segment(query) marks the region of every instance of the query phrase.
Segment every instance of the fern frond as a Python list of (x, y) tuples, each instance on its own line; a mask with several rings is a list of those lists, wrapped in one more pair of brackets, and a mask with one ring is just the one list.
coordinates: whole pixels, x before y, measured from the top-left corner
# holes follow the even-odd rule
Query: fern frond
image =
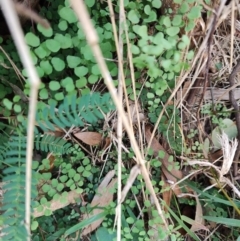
[[(85, 95), (79, 98), (76, 97), (76, 95), (69, 96), (65, 98), (62, 104), (58, 108), (55, 104), (51, 104), (49, 109), (47, 107), (43, 110), (37, 112), (36, 118), (37, 122), (43, 131), (51, 130), (55, 130), (54, 124), (61, 128), (71, 127), (72, 125), (79, 126), (84, 126), (84, 123), (95, 124), (100, 120), (104, 118), (103, 112), (105, 114), (115, 109), (113, 103), (109, 94), (105, 94), (102, 96), (98, 93), (90, 93), (92, 94)], [(56, 113), (56, 109), (58, 110)]]
[(25, 229), (24, 223), (25, 215), (25, 176), (26, 142), (26, 137), (20, 134), (11, 136), (7, 145), (9, 148), (4, 155), (5, 155), (5, 159), (4, 164), (9, 166), (3, 170), (3, 189), (5, 192), (3, 196), (3, 203), (1, 208), (3, 212), (2, 217), (5, 225), (2, 231), (5, 234), (2, 238), (2, 240), (25, 240), (27, 233)]
[(62, 154), (66, 153), (67, 149), (72, 146), (72, 144), (65, 140), (61, 138), (53, 136), (54, 135), (45, 135), (37, 134), (39, 135), (35, 136), (35, 141), (34, 141), (36, 149), (39, 150), (46, 152), (50, 152)]

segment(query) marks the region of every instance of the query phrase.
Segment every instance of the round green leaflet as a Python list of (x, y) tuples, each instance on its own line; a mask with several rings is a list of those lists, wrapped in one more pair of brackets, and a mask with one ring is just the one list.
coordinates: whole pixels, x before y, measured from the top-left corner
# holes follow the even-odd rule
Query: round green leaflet
[(171, 27), (170, 27), (166, 29), (166, 33), (170, 36), (174, 36), (178, 34), (180, 30), (180, 28), (175, 26)]
[(59, 42), (60, 46), (60, 48), (65, 49), (71, 48), (72, 46), (72, 40), (70, 35), (68, 34), (62, 35), (64, 34), (56, 34), (54, 38), (55, 40)]
[(65, 67), (65, 62), (61, 59), (57, 57), (53, 57), (51, 60), (51, 62), (53, 66), (56, 71), (62, 71)]
[(87, 68), (84, 66), (81, 66), (74, 68), (74, 72), (76, 76), (81, 77), (85, 76), (88, 72), (88, 68)]
[(196, 19), (200, 17), (201, 15), (201, 10), (202, 10), (201, 6), (193, 6), (190, 11), (187, 15), (188, 18), (191, 19)]
[(67, 21), (63, 20), (59, 22), (58, 27), (61, 31), (63, 31), (67, 30), (68, 26)]
[(14, 106), (14, 110), (16, 113), (20, 113), (22, 109), (20, 105), (16, 104)]
[(87, 2), (86, 0), (86, 5), (90, 8), (94, 6), (95, 2), (95, 0), (88, 0)]
[(64, 99), (64, 95), (63, 92), (58, 92), (60, 93), (56, 93), (54, 96), (57, 101), (60, 101)]
[(151, 7), (149, 5), (145, 5), (144, 10), (144, 12), (148, 15), (149, 15), (151, 11)]
[(42, 25), (38, 24), (37, 27), (38, 31), (42, 33), (45, 37), (51, 37), (53, 35), (53, 31), (52, 28), (47, 28), (49, 29), (44, 28)]
[(59, 90), (61, 86), (60, 85), (58, 81), (52, 81), (49, 83), (49, 87), (52, 91), (56, 91)]
[(46, 75), (50, 75), (51, 74), (53, 70), (52, 66), (48, 60), (44, 61), (43, 59), (40, 63), (41, 70), (42, 69), (45, 73)]
[(88, 79), (88, 82), (91, 84), (95, 84), (98, 80), (98, 76), (94, 75), (90, 75)]
[(64, 7), (60, 9), (58, 13), (59, 13), (60, 17), (65, 20), (69, 22), (67, 23), (71, 23), (69, 24), (77, 22), (77, 19), (75, 14), (71, 8), (69, 7)]
[(130, 10), (130, 12), (128, 14), (128, 19), (134, 24), (135, 24), (139, 23), (140, 19), (139, 18), (139, 13), (135, 10)]
[(31, 224), (31, 230), (33, 231), (37, 229), (38, 227), (38, 222), (36, 221), (32, 221)]
[(39, 77), (42, 78), (44, 75), (44, 70), (39, 66), (37, 66), (36, 69)]
[(46, 41), (46, 45), (47, 47), (50, 51), (55, 53), (59, 51), (60, 47), (59, 41), (58, 43), (57, 41), (53, 39), (49, 39), (47, 40)]
[(38, 37), (34, 34), (30, 32), (26, 34), (25, 37), (27, 44), (33, 47), (38, 47), (40, 43), (40, 41), (39, 37)]
[(99, 68), (97, 64), (96, 64), (94, 65), (93, 65), (91, 70), (92, 74), (96, 75), (100, 75), (101, 73)]
[(42, 91), (41, 89), (39, 93), (40, 99), (48, 99), (48, 91), (45, 89), (42, 89)]
[(77, 67), (81, 62), (81, 59), (80, 58), (75, 56), (69, 56), (71, 55), (67, 56), (67, 59), (68, 67), (73, 68)]
[(68, 83), (65, 87), (65, 88), (67, 92), (71, 92), (74, 91), (75, 87), (73, 83), (69, 84)]
[(47, 52), (46, 51), (41, 44), (39, 47), (34, 50), (35, 54), (41, 59), (42, 59), (47, 56)]
[(152, 6), (155, 8), (159, 9), (162, 5), (162, 1), (160, 0), (153, 0), (152, 2)]
[(13, 103), (9, 100), (5, 98), (3, 101), (3, 103), (7, 109), (12, 110), (12, 105)]
[(84, 77), (81, 78), (76, 81), (76, 86), (77, 88), (81, 88), (87, 85), (87, 79)]

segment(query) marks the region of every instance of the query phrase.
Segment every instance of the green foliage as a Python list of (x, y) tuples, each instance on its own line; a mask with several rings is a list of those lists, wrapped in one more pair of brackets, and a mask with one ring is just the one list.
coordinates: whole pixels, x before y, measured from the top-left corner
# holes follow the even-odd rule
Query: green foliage
[[(98, 91), (103, 90), (102, 76), (83, 32), (71, 7), (68, 0), (48, 0), (48, 7), (42, 6), (40, 14), (51, 22), (52, 29), (45, 29), (38, 24), (35, 31), (26, 30), (25, 38), (30, 48), (32, 59), (43, 82), (40, 87), (36, 117), (39, 128), (35, 130), (35, 149), (45, 153), (51, 152), (55, 155), (54, 172), (43, 172), (50, 169), (51, 164), (49, 159), (43, 158), (40, 162), (34, 161), (33, 166), (33, 178), (35, 182), (32, 191), (36, 189), (36, 183), (43, 183), (38, 191), (42, 196), (37, 198), (34, 193), (32, 207), (40, 211), (53, 200), (58, 200), (61, 195), (70, 191), (75, 190), (80, 193), (87, 193), (87, 201), (91, 201), (98, 186), (101, 167), (93, 165), (88, 157), (78, 146), (73, 146), (65, 140), (49, 135), (41, 135), (44, 131), (55, 130), (55, 126), (63, 129), (75, 126), (79, 127), (88, 126), (95, 128), (114, 107), (109, 94), (99, 94)], [(189, 51), (184, 62), (182, 54), (188, 46), (190, 41), (187, 35), (182, 34), (183, 30), (190, 31), (194, 26), (195, 19), (200, 16), (201, 8), (197, 2), (192, 9), (189, 1), (175, 0), (179, 5), (177, 13), (173, 16), (168, 8), (165, 14), (159, 14), (163, 3), (159, 0), (141, 1), (132, 1), (124, 0), (127, 19), (128, 32), (131, 44), (136, 82), (136, 93), (142, 102), (143, 107), (147, 112), (151, 122), (155, 123), (161, 110), (160, 105), (166, 101), (169, 96), (169, 90), (175, 86), (175, 80), (183, 69), (187, 69), (190, 62), (194, 55), (194, 51)], [(6, 118), (15, 114), (17, 123), (21, 132), (20, 137), (13, 137), (7, 127), (0, 127), (4, 137), (0, 139), (0, 157), (4, 178), (12, 178), (7, 187), (16, 202), (10, 203), (5, 198), (3, 207), (9, 211), (4, 213), (4, 223), (7, 218), (11, 237), (4, 236), (6, 240), (24, 240), (20, 234), (23, 217), (25, 170), (24, 166), (26, 143), (24, 138), (21, 134), (25, 133), (27, 124), (25, 120), (28, 112), (28, 99), (30, 91), (26, 70), (22, 69), (22, 65), (12, 42), (0, 40), (1, 44), (25, 79), (25, 83), (20, 81), (8, 57), (0, 51), (0, 63), (7, 67), (1, 68), (1, 76), (10, 81), (11, 85), (0, 79), (0, 111)], [(45, 216), (38, 218), (32, 222), (33, 240), (65, 240), (64, 236), (82, 228), (95, 220), (84, 220), (79, 223), (79, 213), (70, 207), (55, 211), (53, 216), (51, 210), (45, 209)], [(99, 37), (100, 46), (112, 77), (117, 79), (118, 71), (118, 64), (115, 60), (116, 50), (111, 25), (109, 21), (109, 11), (105, 2), (90, 0), (86, 3)], [(145, 220), (138, 218), (133, 210), (137, 210), (138, 206), (133, 195), (140, 195), (144, 185), (139, 175), (123, 207), (122, 230), (123, 240), (150, 240), (154, 232), (151, 228), (145, 232)], [(179, 153), (181, 152), (182, 142), (179, 113), (173, 106), (169, 106), (159, 125), (158, 129), (168, 141), (172, 149)], [(105, 218), (101, 228), (91, 235), (91, 240), (113, 239), (116, 234), (112, 231), (114, 210), (116, 203), (112, 203), (104, 212)], [(156, 159), (149, 158), (149, 162), (152, 169), (152, 180), (156, 192), (160, 192), (162, 187), (160, 181), (160, 162)], [(117, 153), (113, 151), (109, 153), (104, 172), (106, 173), (113, 168)], [(133, 99), (133, 89), (130, 77), (130, 70), (125, 69), (127, 91), (129, 98)], [(146, 224), (151, 226), (161, 221), (156, 215)], [(123, 172), (123, 184), (125, 184), (130, 172), (126, 168)], [(123, 160), (129, 160), (134, 156), (131, 150), (129, 154), (123, 153)], [(90, 208), (78, 205), (78, 209), (83, 213), (88, 213)], [(144, 213), (148, 214), (152, 204), (144, 203)], [(115, 14), (119, 12), (119, 1), (113, 1)], [(172, 161), (169, 170), (176, 167), (176, 163)], [(39, 226), (44, 233), (44, 237), (39, 236)], [(166, 237), (166, 233), (159, 231), (159, 237)], [(66, 201), (67, 197), (63, 195), (62, 202)], [(124, 45), (127, 37), (123, 36)], [(11, 124), (12, 129), (16, 129), (15, 125)], [(126, 58), (126, 49), (123, 50)], [(155, 209), (151, 212), (156, 214)]]
[[(2, 232), (7, 234), (1, 240), (25, 240), (27, 235), (24, 224), (23, 220), (25, 219), (25, 192), (22, 190), (25, 190), (25, 169), (26, 141), (26, 137), (16, 132), (15, 135), (12, 135), (8, 143), (9, 150), (7, 150), (5, 154), (5, 158), (3, 164), (9, 166), (3, 170), (3, 189), (7, 191), (5, 193), (3, 196), (3, 205), (1, 209), (4, 211), (2, 215), (4, 226)], [(35, 182), (32, 182), (32, 197), (35, 198), (36, 194)]]
[[(72, 125), (79, 126), (84, 126), (84, 123), (89, 123), (93, 125), (96, 125), (98, 121), (104, 118), (103, 113), (108, 113), (115, 108), (109, 94), (105, 94), (101, 97), (99, 93), (94, 93), (85, 95), (80, 98), (77, 98), (76, 95), (70, 95), (66, 97), (61, 105), (57, 109), (56, 103), (51, 103), (49, 109), (45, 106), (36, 114), (36, 119), (42, 129), (45, 130), (49, 129), (51, 130), (55, 130), (53, 123), (61, 128), (67, 127), (71, 127)], [(48, 127), (46, 129), (45, 123)]]

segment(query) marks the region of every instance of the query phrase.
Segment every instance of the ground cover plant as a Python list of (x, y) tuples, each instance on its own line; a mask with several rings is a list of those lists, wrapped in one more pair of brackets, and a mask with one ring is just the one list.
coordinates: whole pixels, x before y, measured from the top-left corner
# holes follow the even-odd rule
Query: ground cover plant
[[(41, 81), (37, 95), (33, 94), (34, 87), (31, 66), (27, 65), (20, 49), (16, 40), (21, 42), (21, 31), (15, 39), (11, 26), (7, 27), (3, 17), (1, 21), (0, 52), (0, 131), (1, 201), (0, 234), (1, 240), (198, 240), (236, 240), (240, 239), (238, 165), (238, 143), (240, 131), (237, 102), (239, 94), (235, 81), (238, 70), (238, 49), (239, 37), (238, 6), (235, 2), (219, 1), (148, 0), (142, 1), (85, 1), (86, 11), (82, 1), (58, 0), (15, 2), (13, 6), (20, 18), (25, 42), (28, 47), (32, 63)], [(28, 147), (31, 134), (29, 126), (33, 126), (32, 135), (33, 148)], [(4, 14), (6, 1), (0, 1)], [(34, 95), (38, 101), (34, 105)], [(30, 119), (32, 112), (35, 119)]]

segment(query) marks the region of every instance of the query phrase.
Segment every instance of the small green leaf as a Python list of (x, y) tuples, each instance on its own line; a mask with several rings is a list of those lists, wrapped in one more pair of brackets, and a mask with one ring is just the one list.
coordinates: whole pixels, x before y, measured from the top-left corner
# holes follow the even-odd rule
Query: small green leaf
[(68, 172), (68, 174), (69, 178), (73, 178), (75, 176), (76, 172), (74, 169), (70, 169)]
[(162, 1), (160, 0), (153, 0), (152, 2), (152, 6), (155, 8), (159, 9), (162, 5)]
[(42, 190), (46, 193), (51, 189), (51, 186), (47, 184), (45, 184), (42, 186)]
[(38, 222), (36, 221), (32, 221), (31, 226), (31, 230), (33, 231), (37, 229), (38, 227)]
[(46, 51), (41, 44), (39, 47), (34, 50), (35, 54), (40, 58), (42, 59), (46, 57), (47, 56), (47, 52)]
[(27, 33), (25, 37), (27, 44), (33, 47), (38, 47), (40, 43), (40, 41), (39, 37), (38, 37), (34, 34), (30, 32), (28, 33)]
[(45, 89), (42, 89), (42, 91), (41, 89), (39, 93), (40, 99), (48, 99), (48, 91)]
[(144, 10), (144, 12), (148, 15), (149, 15), (151, 11), (151, 7), (149, 5), (145, 5)]
[(81, 62), (81, 59), (80, 58), (75, 56), (69, 56), (71, 55), (67, 56), (67, 61), (69, 69), (70, 68), (74, 68), (78, 66)]
[(64, 183), (68, 180), (68, 176), (67, 175), (63, 175), (59, 178), (62, 183)]
[(185, 13), (189, 10), (189, 6), (188, 3), (184, 2), (183, 2), (180, 7), (180, 12), (184, 14)]
[(49, 84), (49, 88), (53, 91), (59, 90), (61, 86), (60, 85), (58, 81), (51, 81)]
[(78, 173), (76, 173), (73, 178), (75, 182), (78, 182), (81, 178), (80, 174)]
[(148, 35), (147, 30), (147, 26), (145, 25), (141, 26), (138, 28), (138, 30), (137, 34), (139, 34), (139, 36), (143, 37), (141, 38), (146, 38)]
[(98, 80), (98, 76), (94, 75), (90, 75), (88, 79), (88, 82), (91, 84), (95, 84)]
[(163, 23), (166, 27), (170, 27), (171, 25), (171, 20), (169, 16), (165, 16), (163, 19)]
[(54, 96), (57, 101), (60, 101), (64, 99), (64, 95), (63, 92), (59, 92), (54, 95)]
[(64, 186), (62, 183), (58, 183), (57, 187), (56, 188), (58, 192), (61, 192), (63, 190)]
[(12, 106), (13, 104), (10, 100), (6, 99), (5, 100), (4, 98), (3, 103), (8, 110), (12, 110)]
[(127, 223), (132, 224), (134, 223), (134, 219), (131, 217), (129, 217), (126, 219)]
[(99, 68), (97, 64), (95, 64), (94, 66), (93, 64), (91, 71), (92, 69), (92, 74), (96, 75), (100, 75), (101, 73)]
[(80, 78), (80, 79), (76, 81), (76, 86), (77, 88), (81, 88), (87, 85), (87, 79), (84, 77)]
[(52, 178), (51, 184), (52, 182), (52, 187), (57, 187), (58, 183), (58, 180), (54, 178), (53, 180)]
[(85, 76), (88, 72), (88, 68), (85, 67), (85, 66), (82, 66), (74, 68), (74, 72), (76, 76), (81, 77)]
[(37, 27), (38, 31), (42, 33), (45, 37), (51, 37), (53, 35), (53, 31), (52, 28), (47, 28), (49, 29), (44, 28), (42, 25), (38, 24)]
[(36, 69), (39, 77), (42, 78), (44, 75), (44, 70), (39, 66), (37, 66)]
[(182, 22), (182, 15), (175, 15), (172, 21), (172, 25), (175, 26), (180, 26)]
[(60, 9), (58, 13), (59, 13), (60, 17), (65, 20), (69, 22), (67, 23), (71, 23), (69, 24), (77, 22), (77, 19), (75, 14), (71, 8), (69, 7), (64, 7)]
[(154, 98), (155, 95), (153, 93), (149, 92), (147, 94), (147, 98), (151, 99)]
[(62, 35), (64, 34), (56, 34), (54, 38), (55, 40), (59, 42), (61, 48), (63, 49), (67, 49), (72, 47), (72, 39), (70, 35), (68, 34)]
[(57, 41), (53, 39), (49, 39), (47, 40), (46, 41), (46, 46), (50, 51), (55, 53), (59, 51), (60, 47), (59, 41), (58, 43)]
[(43, 60), (40, 62), (40, 66), (43, 71), (48, 75), (50, 75), (51, 74), (53, 70), (52, 66), (48, 60), (44, 61)]
[(90, 8), (92, 8), (94, 6), (95, 2), (95, 0), (88, 0), (87, 2), (86, 0), (86, 5)]
[(128, 14), (128, 19), (134, 24), (140, 23), (138, 22), (140, 21), (138, 12), (135, 10), (130, 10)]
[(190, 11), (187, 15), (188, 18), (191, 19), (196, 19), (200, 17), (201, 17), (201, 13), (202, 7), (200, 6), (193, 6)]
[(189, 20), (189, 21), (186, 27), (185, 26), (185, 31), (188, 32), (192, 30), (193, 28), (194, 30), (195, 24), (193, 20)]
[(67, 21), (63, 20), (59, 22), (58, 27), (61, 31), (63, 31), (67, 30), (68, 26)]
[(20, 105), (16, 104), (14, 104), (14, 110), (16, 113), (20, 113), (22, 109)]
[(175, 26), (171, 27), (170, 27), (166, 29), (166, 33), (170, 36), (174, 36), (178, 34), (180, 32), (180, 28)]
[(65, 62), (61, 59), (57, 57), (53, 57), (51, 60), (51, 62), (53, 66), (56, 71), (62, 71), (65, 67)]
[(166, 70), (168, 70), (170, 68), (171, 64), (171, 60), (170, 59), (168, 60), (162, 60), (161, 63), (162, 67)]
[(134, 45), (133, 46), (132, 44), (131, 49), (132, 54), (136, 54), (136, 55), (140, 53), (140, 50), (138, 46)]

